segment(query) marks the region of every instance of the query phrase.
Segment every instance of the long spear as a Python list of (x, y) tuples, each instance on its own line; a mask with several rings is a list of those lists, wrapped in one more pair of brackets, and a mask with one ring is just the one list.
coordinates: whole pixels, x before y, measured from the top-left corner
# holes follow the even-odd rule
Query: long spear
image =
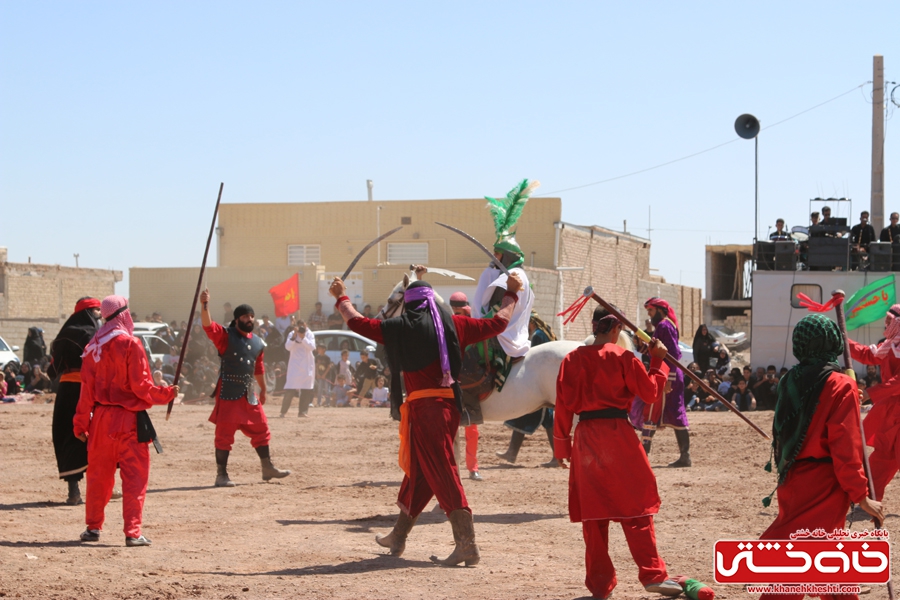
[[(210, 229), (202, 261), (196, 289), (191, 308), (190, 315), (181, 348), (180, 354), (175, 373), (173, 385), (178, 385), (179, 381), (194, 317), (198, 300), (202, 285), (209, 251), (223, 191), (224, 183), (223, 181), (220, 186)], [(167, 406), (166, 420), (168, 420), (173, 408), (174, 402), (174, 398)]]
[[(768, 440), (772, 439), (768, 434), (745, 416), (730, 402), (724, 398), (715, 390), (709, 386), (699, 377), (680, 363), (668, 352), (665, 360), (670, 366), (680, 370), (688, 377), (697, 383), (702, 389), (721, 403), (744, 421), (763, 437)], [(618, 310), (593, 291), (593, 287), (589, 286), (584, 291), (585, 302), (588, 298), (592, 298), (612, 314), (621, 322), (635, 333), (644, 343), (650, 343), (651, 339), (647, 333), (640, 329)]]
[[(825, 306), (833, 306), (835, 310), (837, 323), (843, 339), (843, 357), (845, 365), (844, 373), (856, 382), (856, 376), (852, 366), (843, 302), (845, 295), (844, 291), (839, 289), (832, 292), (832, 299)], [(874, 484), (871, 474), (869, 458), (865, 450), (865, 432), (861, 417), (859, 423), (862, 445), (862, 454), (864, 471), (868, 481), (868, 499), (877, 501), (874, 489)], [(889, 600), (894, 600), (895, 596), (892, 583), (889, 579), (887, 583)], [(877, 518), (873, 518), (876, 529), (882, 529), (883, 523)], [(819, 312), (815, 307), (808, 304), (803, 304), (811, 310)]]

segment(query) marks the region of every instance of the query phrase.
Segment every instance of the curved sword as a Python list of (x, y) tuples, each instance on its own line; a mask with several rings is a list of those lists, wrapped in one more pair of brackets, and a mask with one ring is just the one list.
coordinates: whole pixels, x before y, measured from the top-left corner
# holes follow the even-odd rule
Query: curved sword
[(363, 255), (372, 247), (379, 242), (400, 230), (403, 226), (400, 226), (383, 234), (370, 242), (358, 253), (341, 277), (342, 281), (346, 279)]
[(438, 222), (434, 223), (453, 231), (467, 239), (474, 244), (486, 254), (490, 257), (492, 263), (500, 270), (508, 276), (510, 275), (509, 270), (494, 256), (495, 255), (476, 239), (462, 230), (446, 224)]

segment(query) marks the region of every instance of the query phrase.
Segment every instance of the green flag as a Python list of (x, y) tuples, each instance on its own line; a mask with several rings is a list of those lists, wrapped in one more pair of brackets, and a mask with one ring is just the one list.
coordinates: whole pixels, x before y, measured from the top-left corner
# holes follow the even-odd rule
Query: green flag
[(888, 310), (896, 303), (895, 282), (895, 276), (891, 274), (866, 286), (855, 293), (845, 301), (846, 325), (848, 330), (852, 330), (873, 322), (883, 319)]

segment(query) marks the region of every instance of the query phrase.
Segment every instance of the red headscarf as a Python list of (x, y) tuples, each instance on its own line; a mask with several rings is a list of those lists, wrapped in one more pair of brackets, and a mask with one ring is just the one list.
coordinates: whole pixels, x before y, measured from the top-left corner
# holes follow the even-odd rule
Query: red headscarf
[(93, 308), (101, 308), (101, 303), (97, 298), (87, 297), (82, 299), (77, 302), (73, 313), (77, 313), (83, 310)]
[(652, 297), (645, 302), (644, 306), (645, 308), (652, 306), (665, 311), (668, 318), (670, 319), (677, 329), (679, 329), (678, 321), (674, 310), (668, 302), (658, 297)]

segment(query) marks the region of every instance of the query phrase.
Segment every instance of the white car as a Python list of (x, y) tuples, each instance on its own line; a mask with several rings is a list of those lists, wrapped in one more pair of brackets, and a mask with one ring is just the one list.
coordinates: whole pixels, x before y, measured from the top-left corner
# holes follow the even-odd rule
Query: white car
[(147, 333), (155, 335), (159, 333), (162, 330), (168, 327), (168, 324), (155, 322), (134, 322), (134, 334), (137, 335)]
[[(355, 365), (360, 359), (359, 352), (369, 346), (378, 348), (378, 343), (352, 331), (346, 330), (321, 330), (319, 331), (314, 331), (316, 345), (324, 344), (326, 348), (326, 353), (335, 365), (340, 361), (341, 350), (346, 348), (349, 352), (349, 358), (351, 365)], [(375, 358), (373, 355), (369, 358)]]
[(737, 332), (725, 326), (708, 326), (708, 330), (718, 342), (719, 342), (730, 348), (742, 346), (747, 340), (747, 336), (745, 332)]
[(146, 330), (140, 331), (136, 328), (134, 332), (134, 337), (140, 340), (144, 347), (149, 363), (152, 367), (157, 359), (165, 362), (165, 357), (170, 354), (170, 344), (161, 338)]
[(0, 337), (0, 369), (11, 363), (19, 364), (20, 360), (15, 353), (21, 349), (17, 346), (10, 346)]

